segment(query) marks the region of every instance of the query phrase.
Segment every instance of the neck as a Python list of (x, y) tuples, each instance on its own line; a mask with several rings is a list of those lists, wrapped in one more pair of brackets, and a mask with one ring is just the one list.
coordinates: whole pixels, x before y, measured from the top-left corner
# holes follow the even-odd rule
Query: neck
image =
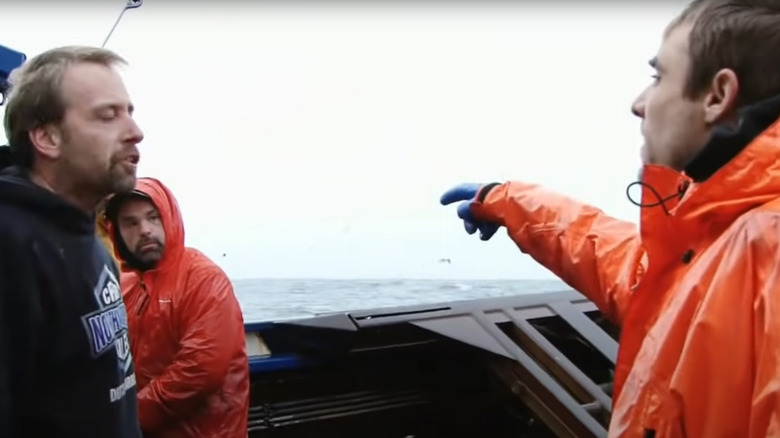
[(714, 128), (708, 142), (704, 146), (692, 159), (687, 165), (683, 171), (696, 182), (704, 182), (738, 155), (764, 131), (771, 125), (776, 122), (780, 113), (780, 96), (775, 96), (740, 109), (736, 116)]
[(84, 190), (78, 190), (72, 182), (63, 181), (63, 178), (58, 178), (52, 173), (44, 172), (38, 169), (34, 169), (29, 172), (30, 179), (33, 183), (50, 191), (56, 194), (89, 215), (94, 214), (104, 197), (94, 195)]

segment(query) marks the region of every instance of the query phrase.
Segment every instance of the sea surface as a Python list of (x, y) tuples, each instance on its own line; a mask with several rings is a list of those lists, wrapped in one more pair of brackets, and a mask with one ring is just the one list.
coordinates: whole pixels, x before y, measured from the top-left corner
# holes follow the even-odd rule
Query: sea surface
[(246, 280), (233, 280), (233, 284), (244, 314), (245, 322), (291, 319), (332, 312), (433, 303), (554, 291), (571, 289), (559, 280), (363, 280), (299, 279), (266, 279)]

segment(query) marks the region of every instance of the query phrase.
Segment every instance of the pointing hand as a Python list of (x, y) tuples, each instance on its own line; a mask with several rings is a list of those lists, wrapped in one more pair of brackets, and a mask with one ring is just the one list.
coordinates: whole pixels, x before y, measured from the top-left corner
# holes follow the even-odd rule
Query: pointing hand
[(447, 191), (441, 196), (440, 201), (442, 205), (447, 205), (461, 201), (457, 208), (457, 214), (459, 218), (463, 220), (465, 229), (468, 234), (473, 234), (478, 231), (481, 240), (486, 241), (492, 237), (500, 227), (498, 224), (481, 221), (479, 221), (472, 215), (471, 206), (483, 185), (474, 183), (464, 183), (453, 187)]

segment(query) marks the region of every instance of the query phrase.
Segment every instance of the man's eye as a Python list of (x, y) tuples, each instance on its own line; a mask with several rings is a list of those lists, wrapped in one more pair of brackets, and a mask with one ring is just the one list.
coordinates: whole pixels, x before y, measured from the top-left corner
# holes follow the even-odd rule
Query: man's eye
[(111, 109), (105, 109), (101, 111), (98, 114), (99, 119), (104, 120), (111, 120), (115, 118), (116, 118), (117, 113), (115, 110)]

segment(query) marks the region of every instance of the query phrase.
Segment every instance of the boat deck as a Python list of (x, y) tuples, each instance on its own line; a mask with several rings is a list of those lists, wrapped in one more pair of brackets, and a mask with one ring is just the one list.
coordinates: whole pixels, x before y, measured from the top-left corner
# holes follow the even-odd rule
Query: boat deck
[(603, 319), (593, 304), (573, 290), (511, 297), (338, 313), (279, 323), (246, 324), (252, 378), (250, 429), (251, 437), (379, 437), (398, 438), (449, 437), (605, 437), (611, 408), (611, 385), (617, 351), (617, 329)]

